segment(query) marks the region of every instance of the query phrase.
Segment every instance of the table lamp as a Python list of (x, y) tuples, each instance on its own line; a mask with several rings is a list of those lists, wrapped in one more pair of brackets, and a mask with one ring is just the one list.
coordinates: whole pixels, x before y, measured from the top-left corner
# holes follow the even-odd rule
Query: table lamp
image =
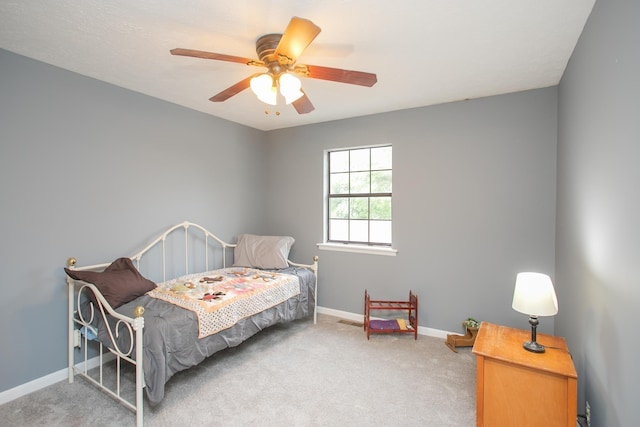
[(538, 316), (551, 316), (557, 314), (558, 308), (557, 297), (553, 285), (549, 276), (544, 274), (531, 272), (524, 272), (517, 275), (513, 298), (512, 307), (516, 311), (529, 315), (529, 322), (531, 326), (531, 341), (524, 342), (523, 346), (526, 350), (537, 353), (542, 353), (546, 350), (544, 346), (536, 342), (536, 328), (539, 323)]

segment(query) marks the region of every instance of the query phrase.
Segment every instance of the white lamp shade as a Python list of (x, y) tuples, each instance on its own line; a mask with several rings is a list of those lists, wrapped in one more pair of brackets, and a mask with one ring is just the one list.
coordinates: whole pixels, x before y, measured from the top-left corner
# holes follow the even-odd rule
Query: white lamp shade
[(279, 82), (280, 92), (285, 99), (286, 104), (290, 104), (298, 99), (303, 96), (303, 92), (301, 90), (301, 84), (300, 80), (296, 77), (292, 75), (287, 73), (283, 73), (279, 78)]
[(558, 306), (557, 297), (553, 285), (549, 276), (542, 273), (524, 272), (517, 275), (513, 298), (512, 308), (517, 311), (532, 316), (551, 316), (557, 314), (558, 310)]
[(271, 105), (277, 105), (277, 90), (273, 83), (273, 79), (271, 75), (267, 73), (264, 73), (252, 78), (250, 81), (250, 86), (252, 90), (256, 95), (260, 101), (264, 102)]

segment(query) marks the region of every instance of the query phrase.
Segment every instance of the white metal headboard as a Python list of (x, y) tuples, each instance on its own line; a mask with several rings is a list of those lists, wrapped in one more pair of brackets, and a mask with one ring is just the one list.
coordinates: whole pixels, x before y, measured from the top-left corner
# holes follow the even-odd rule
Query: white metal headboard
[(184, 229), (185, 259), (185, 270), (184, 275), (189, 274), (189, 229), (192, 227), (202, 231), (204, 238), (205, 262), (205, 271), (209, 271), (209, 239), (212, 239), (219, 243), (222, 248), (222, 268), (226, 267), (226, 248), (235, 248), (237, 244), (231, 244), (222, 240), (201, 226), (197, 224), (186, 221), (170, 228), (152, 242), (146, 247), (130, 258), (136, 262), (136, 267), (140, 269), (140, 259), (153, 248), (161, 242), (162, 246), (162, 263), (163, 281), (167, 281), (166, 274), (166, 240), (168, 236), (181, 227)]

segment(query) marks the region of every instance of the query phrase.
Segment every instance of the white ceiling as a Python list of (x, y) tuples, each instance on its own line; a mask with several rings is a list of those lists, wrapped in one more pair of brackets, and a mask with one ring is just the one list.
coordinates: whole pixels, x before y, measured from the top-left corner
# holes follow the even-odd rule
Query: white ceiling
[[(138, 92), (261, 130), (269, 130), (551, 86), (558, 84), (595, 0), (254, 0), (197, 0), (182, 2), (175, 0), (0, 0), (0, 48)], [(371, 88), (313, 79), (303, 79), (303, 87), (316, 109), (307, 115), (299, 115), (292, 106), (280, 105), (275, 108), (259, 102), (249, 88), (221, 104), (209, 102), (210, 97), (253, 73), (262, 69), (234, 63), (170, 55), (169, 50), (177, 47), (209, 51), (257, 59), (254, 40), (264, 33), (283, 32), (292, 16), (310, 19), (323, 30), (297, 62), (376, 73), (379, 82)]]

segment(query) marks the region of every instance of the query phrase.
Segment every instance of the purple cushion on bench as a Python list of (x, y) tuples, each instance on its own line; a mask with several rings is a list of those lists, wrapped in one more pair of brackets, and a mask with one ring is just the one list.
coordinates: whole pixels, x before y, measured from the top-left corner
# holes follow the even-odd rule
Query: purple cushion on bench
[(370, 320), (369, 325), (370, 329), (375, 330), (381, 330), (385, 329), (394, 330), (399, 330), (400, 328), (398, 324), (397, 320)]

